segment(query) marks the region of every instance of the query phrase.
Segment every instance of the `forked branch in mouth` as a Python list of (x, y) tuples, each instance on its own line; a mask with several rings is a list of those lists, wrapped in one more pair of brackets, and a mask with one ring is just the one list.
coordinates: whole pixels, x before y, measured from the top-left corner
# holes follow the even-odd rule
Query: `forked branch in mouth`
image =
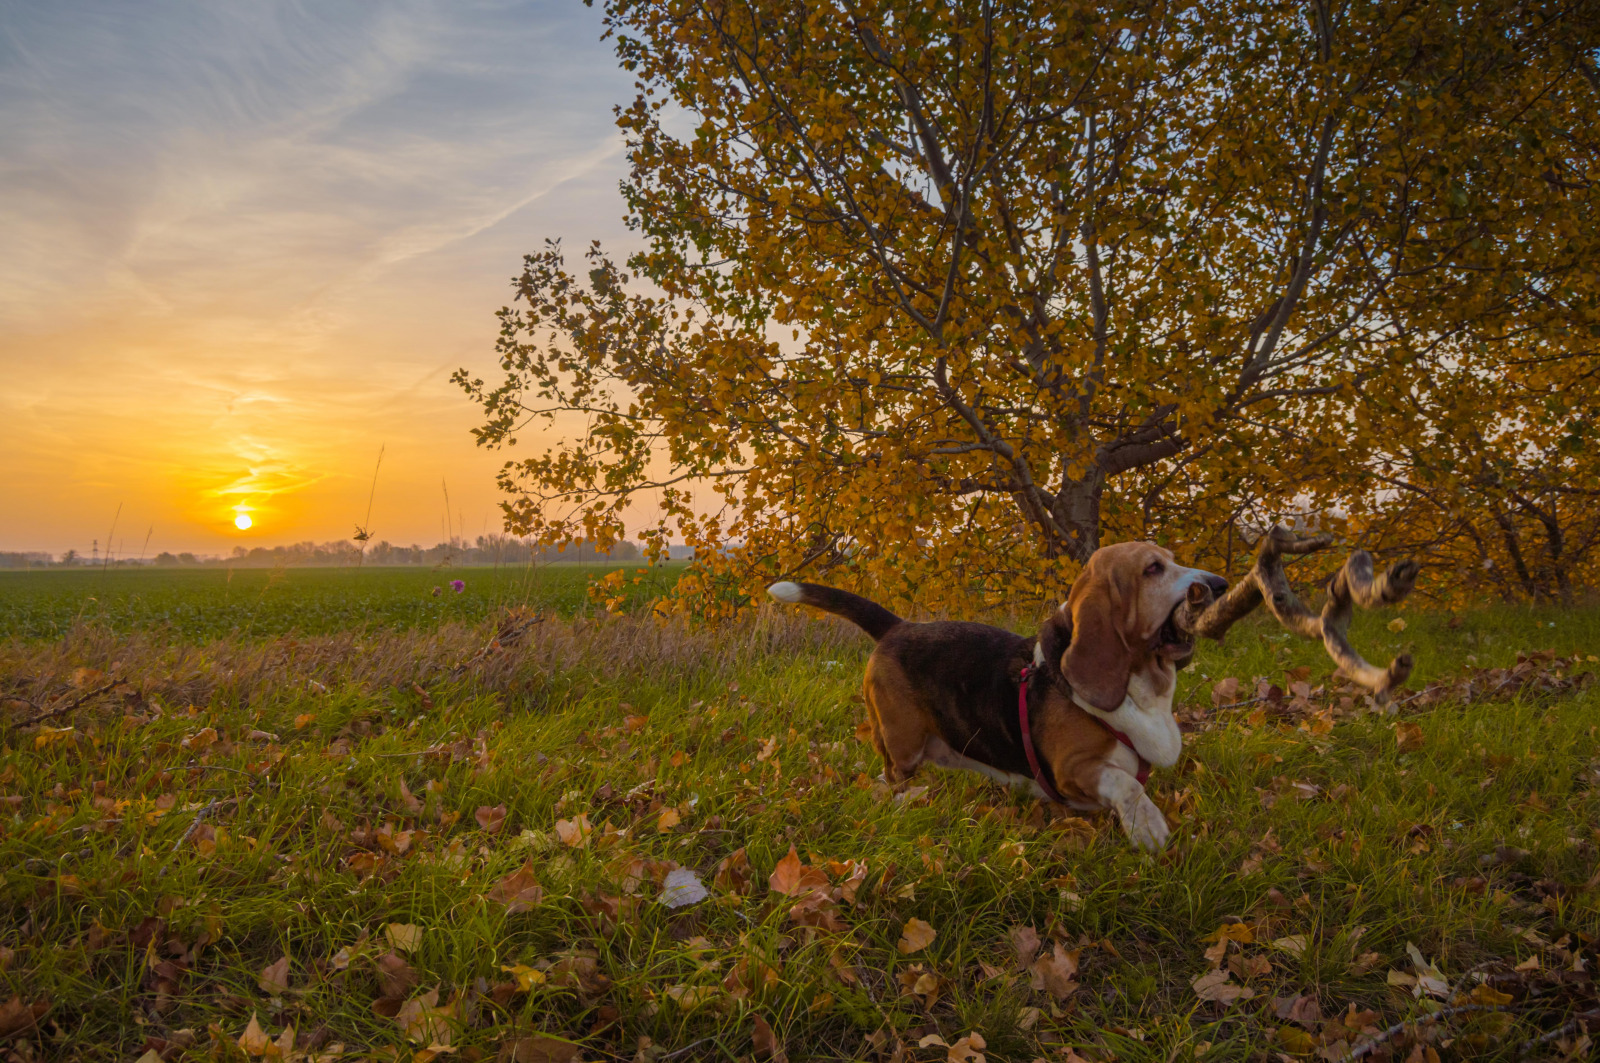
[(1387, 704), (1392, 690), (1404, 684), (1414, 666), (1410, 654), (1397, 655), (1385, 668), (1370, 664), (1357, 653), (1348, 640), (1348, 629), (1356, 604), (1367, 609), (1400, 601), (1413, 589), (1420, 565), (1408, 559), (1394, 562), (1383, 573), (1375, 573), (1371, 553), (1356, 549), (1327, 586), (1328, 598), (1319, 615), (1311, 612), (1294, 593), (1283, 569), (1283, 556), (1307, 554), (1328, 548), (1335, 540), (1325, 533), (1300, 539), (1281, 526), (1275, 526), (1258, 542), (1254, 567), (1222, 596), (1211, 602), (1186, 600), (1173, 615), (1178, 627), (1197, 636), (1220, 640), (1232, 625), (1264, 602), (1283, 627), (1304, 638), (1320, 638), (1342, 675), (1373, 693), (1378, 704)]

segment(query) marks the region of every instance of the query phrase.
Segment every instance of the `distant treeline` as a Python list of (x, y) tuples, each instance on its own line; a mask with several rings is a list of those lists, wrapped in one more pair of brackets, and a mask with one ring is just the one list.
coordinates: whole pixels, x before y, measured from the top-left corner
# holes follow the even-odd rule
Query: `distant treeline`
[[(584, 542), (561, 549), (553, 547), (535, 548), (523, 540), (503, 535), (487, 535), (470, 542), (460, 538), (426, 548), (420, 545), (400, 546), (383, 541), (368, 545), (363, 553), (360, 544), (348, 541), (306, 542), (275, 547), (237, 548), (227, 557), (201, 556), (189, 552), (175, 553), (163, 551), (147, 559), (115, 558), (108, 562), (113, 567), (152, 565), (166, 567), (302, 567), (376, 565), (402, 565), (436, 567), (451, 565), (509, 565), (563, 562), (628, 562), (641, 560), (643, 554), (635, 543), (624, 541), (603, 552)], [(0, 568), (80, 567), (108, 564), (104, 559), (85, 557), (70, 549), (59, 558), (45, 552), (0, 552)], [(684, 558), (693, 554), (687, 547), (671, 547), (671, 557)]]

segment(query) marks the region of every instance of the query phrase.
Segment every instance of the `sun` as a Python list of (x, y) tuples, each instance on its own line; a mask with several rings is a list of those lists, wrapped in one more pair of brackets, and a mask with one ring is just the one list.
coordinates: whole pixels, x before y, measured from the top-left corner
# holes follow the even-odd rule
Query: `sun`
[(234, 524), (240, 531), (251, 529), (253, 522), (248, 513), (239, 512), (234, 519)]

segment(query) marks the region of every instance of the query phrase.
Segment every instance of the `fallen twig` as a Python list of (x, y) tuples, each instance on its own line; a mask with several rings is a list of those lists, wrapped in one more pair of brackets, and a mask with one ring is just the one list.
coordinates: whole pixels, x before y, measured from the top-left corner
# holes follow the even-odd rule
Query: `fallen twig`
[(213, 798), (209, 803), (198, 811), (183, 835), (170, 851), (175, 855), (189, 840), (197, 830), (203, 820), (220, 802), (221, 798)]
[(1473, 1004), (1447, 1008), (1415, 1019), (1404, 1020), (1382, 1031), (1371, 1040), (1353, 1050), (1348, 1058), (1352, 1060), (1363, 1058), (1371, 1054), (1390, 1039), (1403, 1031), (1406, 1027), (1419, 1025), (1428, 1022), (1435, 1022), (1455, 1015), (1472, 1012), (1487, 1011), (1493, 1012), (1514, 1010), (1518, 1005), (1489, 1005)]
[(83, 694), (69, 702), (42, 712), (21, 722), (18, 726), (27, 727), (69, 713), (95, 697), (128, 683), (127, 679), (119, 678)]
[(1600, 1019), (1600, 1007), (1580, 1014), (1561, 1026), (1529, 1040), (1518, 1047), (1518, 1055), (1523, 1055), (1539, 1045), (1545, 1044), (1577, 1031), (1585, 1021), (1593, 1019)]

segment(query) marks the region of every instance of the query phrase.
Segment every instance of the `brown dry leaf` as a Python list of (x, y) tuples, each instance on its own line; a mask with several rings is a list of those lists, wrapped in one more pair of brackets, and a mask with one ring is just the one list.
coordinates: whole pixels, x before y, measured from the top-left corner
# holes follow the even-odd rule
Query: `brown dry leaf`
[(668, 805), (662, 812), (657, 822), (657, 832), (667, 832), (680, 825), (683, 819), (677, 808)]
[(1212, 1001), (1228, 1005), (1254, 996), (1254, 990), (1248, 987), (1234, 984), (1229, 981), (1230, 973), (1224, 969), (1210, 971), (1195, 978), (1192, 983), (1196, 995), (1203, 1001)]
[(289, 958), (285, 955), (274, 963), (264, 968), (259, 975), (258, 984), (261, 990), (270, 995), (280, 995), (288, 991), (290, 962)]
[(1047, 992), (1058, 1001), (1064, 1000), (1078, 990), (1078, 984), (1075, 980), (1079, 965), (1080, 950), (1067, 951), (1057, 942), (1050, 954), (1040, 956), (1029, 966), (1030, 984), (1035, 990)]
[(901, 996), (911, 995), (919, 998), (925, 1008), (931, 1009), (937, 1001), (945, 981), (936, 973), (925, 970), (922, 964), (915, 964), (908, 969), (896, 973), (896, 979), (901, 987)]
[(218, 733), (216, 729), (208, 726), (184, 738), (179, 744), (192, 752), (201, 752), (213, 745), (218, 739)]
[(571, 1063), (582, 1053), (579, 1045), (542, 1035), (533, 1035), (503, 1043), (497, 1057), (498, 1063)]
[(312, 713), (305, 713), (297, 715), (294, 719), (293, 724), (295, 730), (302, 730), (316, 720), (316, 715)]
[(80, 689), (102, 679), (105, 673), (100, 670), (87, 667), (78, 667), (72, 672), (71, 679), (72, 686)]
[(870, 721), (864, 719), (855, 730), (855, 735), (856, 739), (864, 743), (871, 744), (874, 729)]
[(15, 995), (0, 1006), (0, 1037), (7, 1037), (33, 1028), (51, 1006), (47, 998), (25, 1004), (20, 996)]
[(716, 986), (706, 985), (693, 986), (685, 985), (673, 985), (664, 990), (665, 995), (685, 1011), (690, 1011), (712, 1002), (720, 996), (720, 991)]
[(1487, 983), (1481, 983), (1473, 988), (1470, 995), (1471, 1003), (1487, 1006), (1501, 1006), (1512, 1003), (1514, 997), (1510, 994), (1499, 991)]
[(947, 1063), (986, 1063), (986, 1058), (982, 1051), (986, 1046), (985, 1040), (980, 1033), (974, 1032), (959, 1039), (955, 1044), (947, 1046)]
[(495, 806), (480, 806), (475, 810), (474, 817), (482, 829), (487, 833), (497, 833), (503, 828), (507, 815), (507, 807), (502, 804)]
[(753, 1016), (752, 1049), (755, 1056), (769, 1058), (775, 1063), (787, 1063), (787, 1056), (782, 1044), (766, 1020), (758, 1013)]
[(1274, 1002), (1274, 1011), (1278, 1018), (1300, 1024), (1309, 1028), (1322, 1020), (1322, 1013), (1316, 995), (1305, 994), (1297, 996), (1277, 999)]
[(1212, 942), (1237, 941), (1242, 944), (1249, 944), (1254, 942), (1254, 934), (1252, 928), (1246, 923), (1227, 923), (1221, 925), (1218, 930), (1204, 937), (1201, 941)]
[(1235, 677), (1227, 677), (1214, 684), (1212, 694), (1213, 707), (1220, 707), (1225, 704), (1229, 704), (1237, 700), (1241, 682)]
[(405, 952), (414, 952), (420, 947), (423, 934), (422, 928), (412, 924), (389, 923), (385, 928), (385, 933), (392, 947)]
[(828, 886), (827, 874), (822, 868), (802, 865), (795, 847), (792, 843), (788, 854), (781, 859), (769, 877), (769, 887), (774, 891), (787, 896), (799, 896)]
[(718, 863), (713, 882), (715, 887), (730, 893), (742, 895), (748, 893), (750, 889), (749, 869), (750, 865), (746, 849), (741, 847)]
[(238, 1046), (251, 1056), (259, 1056), (264, 1055), (273, 1043), (260, 1026), (256, 1014), (252, 1011), (252, 1016), (245, 1030), (238, 1040)]
[(723, 986), (730, 996), (737, 1000), (748, 999), (764, 990), (776, 987), (779, 983), (779, 973), (777, 969), (767, 964), (744, 957), (739, 960), (723, 981)]
[(573, 848), (588, 848), (593, 829), (586, 814), (579, 813), (570, 820), (558, 819), (554, 826), (558, 838), (563, 844)]
[(392, 829), (392, 825), (387, 825), (376, 832), (375, 838), (381, 848), (393, 855), (402, 855), (408, 851), (412, 844), (413, 832), (401, 830), (397, 831)]
[(1276, 1041), (1283, 1047), (1284, 1051), (1291, 1055), (1308, 1055), (1316, 1049), (1318, 1043), (1316, 1038), (1306, 1031), (1294, 1026), (1278, 1027), (1275, 1033)]
[(914, 917), (907, 921), (897, 945), (898, 951), (903, 955), (909, 955), (922, 950), (935, 940), (937, 932), (929, 923)]
[(1272, 941), (1271, 945), (1297, 958), (1303, 958), (1310, 944), (1308, 935), (1298, 934), (1281, 937)]
[(1018, 926), (1009, 931), (1009, 940), (1014, 950), (1019, 968), (1026, 969), (1034, 961), (1041, 945), (1041, 938), (1032, 926)]
[(438, 1005), (439, 994), (437, 989), (430, 990), (406, 1002), (399, 1010), (394, 1018), (409, 1039), (417, 1043), (427, 1045), (431, 1048), (449, 1046), (452, 1032), (449, 1021), (454, 1011), (453, 1003), (442, 1007)]
[(1398, 749), (1399, 753), (1409, 753), (1422, 748), (1425, 743), (1425, 737), (1419, 724), (1405, 721), (1398, 721), (1395, 725)]
[(377, 957), (374, 961), (380, 983), (380, 991), (385, 998), (403, 998), (417, 985), (419, 980), (416, 972), (402, 956), (392, 951)]
[(531, 910), (542, 902), (542, 888), (535, 876), (530, 859), (522, 867), (499, 880), (485, 895), (487, 899), (504, 905), (508, 915)]

